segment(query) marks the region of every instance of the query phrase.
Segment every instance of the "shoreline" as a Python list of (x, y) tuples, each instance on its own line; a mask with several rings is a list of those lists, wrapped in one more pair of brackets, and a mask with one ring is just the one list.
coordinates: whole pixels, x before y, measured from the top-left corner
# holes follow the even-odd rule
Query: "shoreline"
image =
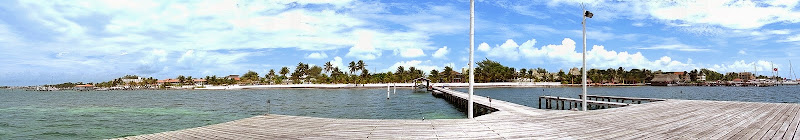
[[(389, 87), (408, 88), (415, 87), (414, 83), (383, 83), (379, 84), (299, 84), (277, 85), (253, 85), (241, 86), (237, 85), (227, 86), (206, 86), (203, 88), (193, 88), (196, 90), (227, 90), (250, 89), (283, 89), (306, 88), (331, 89), (348, 88), (384, 88)], [(564, 85), (557, 82), (534, 82), (536, 83), (525, 82), (521, 83), (517, 82), (499, 82), (497, 83), (475, 83), (473, 86), (476, 88), (483, 88), (506, 87), (542, 87), (565, 86), (570, 86), (568, 85)], [(431, 83), (431, 86), (443, 87), (465, 88), (470, 85), (467, 83)]]

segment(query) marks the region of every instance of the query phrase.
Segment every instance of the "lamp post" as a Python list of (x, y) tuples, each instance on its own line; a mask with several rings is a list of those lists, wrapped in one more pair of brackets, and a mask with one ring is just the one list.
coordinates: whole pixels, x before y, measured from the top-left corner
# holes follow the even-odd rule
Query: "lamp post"
[(469, 91), (467, 113), (469, 119), (473, 119), (473, 103), (472, 96), (474, 92), (474, 58), (473, 59), (474, 51), (474, 0), (470, 0), (470, 30), (469, 39), (470, 43), (469, 60), (469, 86), (468, 93)]
[(584, 9), (583, 22), (582, 20), (583, 30), (583, 55), (582, 84), (582, 109), (583, 111), (587, 111), (587, 76), (586, 57), (586, 17), (591, 18), (593, 17), (593, 13), (589, 12)]

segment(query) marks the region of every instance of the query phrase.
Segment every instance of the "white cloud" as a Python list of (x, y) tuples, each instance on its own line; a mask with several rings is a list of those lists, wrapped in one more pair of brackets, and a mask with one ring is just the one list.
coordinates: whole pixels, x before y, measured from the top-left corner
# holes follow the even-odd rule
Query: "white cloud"
[[(576, 48), (576, 44), (572, 39), (566, 38), (558, 45), (546, 45), (539, 48), (535, 47), (536, 39), (529, 40), (522, 44), (517, 46), (512, 40), (507, 40), (505, 44), (491, 49), (490, 53), (497, 50), (502, 52), (502, 54), (519, 55), (523, 56), (525, 60), (535, 64), (560, 64), (563, 66), (572, 67), (581, 65), (582, 55)], [(611, 50), (606, 50), (604, 46), (596, 45), (586, 52), (587, 58), (587, 65), (591, 68), (604, 68), (615, 67), (638, 68), (669, 70), (682, 70), (695, 68), (695, 65), (681, 62), (673, 60), (669, 57), (665, 56), (657, 60), (651, 61), (646, 58), (639, 52), (632, 54), (625, 52), (618, 52)], [(515, 57), (493, 55), (490, 55), (497, 58), (512, 59)]]
[(313, 59), (324, 59), (328, 57), (326, 53), (322, 52), (313, 52), (315, 53), (308, 54), (306, 57), (306, 58)]
[[(519, 55), (518, 51), (519, 45), (511, 39), (507, 39), (506, 42), (499, 46), (492, 48), (487, 52), (487, 56), (492, 57), (500, 58), (504, 58), (515, 61), (519, 59)], [(483, 44), (480, 45), (483, 46)]]
[(777, 42), (795, 42), (800, 41), (800, 34), (792, 36), (785, 38), (787, 39), (780, 40)]
[(636, 22), (631, 25), (633, 26), (640, 27), (644, 27), (645, 25), (645, 23), (640, 22)]
[(405, 58), (412, 58), (416, 57), (425, 56), (425, 55), (422, 49), (416, 48), (411, 48), (409, 49), (405, 49), (400, 52), (400, 55)]
[(668, 44), (666, 45), (656, 45), (649, 47), (640, 47), (636, 49), (653, 50), (671, 50), (682, 51), (693, 52), (708, 51), (712, 51), (709, 49), (698, 48), (696, 47), (683, 44)]
[(747, 53), (743, 50), (739, 50), (738, 53), (739, 54), (743, 55), (747, 55)]
[(337, 56), (333, 58), (334, 59), (330, 61), (331, 63), (334, 67), (338, 67), (340, 70), (344, 70), (346, 67), (344, 65), (342, 58), (338, 56)]
[(480, 51), (486, 52), (490, 50), (492, 48), (486, 43), (485, 42), (481, 43), (478, 47), (477, 50)]
[[(770, 72), (773, 65), (773, 64), (767, 61), (762, 60), (758, 60), (758, 61), (748, 63), (743, 60), (738, 60), (740, 61), (734, 61), (733, 63), (725, 64), (716, 64), (709, 67), (710, 70), (714, 70), (721, 73), (730, 72), (750, 72), (757, 71), (757, 74), (771, 76)], [(779, 68), (780, 71), (781, 69), (781, 65), (775, 64), (774, 66), (775, 68)]]
[(367, 31), (363, 31), (357, 33), (359, 37), (357, 38), (359, 38), (357, 42), (354, 46), (350, 48), (348, 53), (344, 56), (351, 57), (353, 57), (366, 60), (371, 60), (376, 59), (376, 58), (381, 56), (381, 52), (373, 47), (373, 37), (374, 33), (372, 32)]
[(782, 29), (784, 30), (766, 30), (766, 32), (773, 34), (779, 35), (783, 35), (790, 34), (791, 32), (791, 31), (787, 29)]
[[(735, 29), (752, 29), (759, 28), (767, 24), (780, 23), (795, 23), (800, 22), (800, 13), (794, 10), (798, 3), (798, 1), (785, 0), (781, 1), (746, 1), (724, 0), (694, 0), (690, 1), (631, 1), (611, 3), (604, 1), (589, 1), (584, 3), (597, 15), (606, 15), (604, 16), (596, 16), (599, 20), (617, 18), (646, 19), (649, 17), (660, 20), (666, 23), (678, 23), (673, 26), (687, 25), (691, 26), (702, 25), (712, 25)], [(558, 5), (580, 5), (581, 1), (565, 1), (552, 1), (547, 4), (552, 7)]]
[(435, 58), (445, 58), (445, 57), (449, 52), (449, 50), (447, 46), (442, 46), (444, 47), (440, 48), (436, 51), (434, 53), (432, 56)]

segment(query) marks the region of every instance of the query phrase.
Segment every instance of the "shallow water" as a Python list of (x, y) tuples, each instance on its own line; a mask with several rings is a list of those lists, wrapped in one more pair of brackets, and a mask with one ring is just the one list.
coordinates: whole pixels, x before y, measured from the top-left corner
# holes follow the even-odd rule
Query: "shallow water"
[(391, 99), (386, 100), (386, 89), (277, 89), (275, 90), (230, 90), (220, 91), (176, 90), (106, 91), (96, 91), (82, 92), (70, 91), (40, 92), (16, 90), (0, 90), (0, 139), (100, 139), (162, 132), (215, 124), (269, 113), (276, 114), (336, 118), (391, 119), (432, 119), (463, 118), (467, 116), (445, 101), (433, 97), (428, 93), (413, 92), (409, 89), (398, 89)]
[[(288, 115), (336, 118), (389, 119), (422, 119), (465, 118), (466, 115), (444, 100), (432, 97), (428, 92), (415, 92), (409, 89), (398, 89), (396, 94), (392, 94), (390, 99), (386, 100), (386, 89), (275, 89), (273, 90), (217, 90), (213, 91), (193, 90), (94, 91), (84, 92), (69, 91), (41, 92), (14, 90), (0, 90), (0, 139), (95, 139), (112, 138), (169, 131), (221, 123), (268, 113)], [(645, 87), (589, 87), (588, 94), (635, 97), (701, 100), (745, 101), (751, 102), (800, 103), (800, 86), (750, 87)], [(581, 91), (581, 87), (559, 87), (555, 88), (477, 88), (475, 94), (538, 108), (538, 96), (547, 95), (577, 98)], [(455, 89), (466, 92), (468, 89)]]

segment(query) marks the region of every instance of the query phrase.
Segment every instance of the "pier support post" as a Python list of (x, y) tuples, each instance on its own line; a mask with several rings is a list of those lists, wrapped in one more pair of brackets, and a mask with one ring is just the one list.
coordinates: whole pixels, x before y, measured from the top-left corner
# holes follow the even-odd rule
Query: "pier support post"
[(390, 99), (390, 85), (387, 84), (387, 100)]

